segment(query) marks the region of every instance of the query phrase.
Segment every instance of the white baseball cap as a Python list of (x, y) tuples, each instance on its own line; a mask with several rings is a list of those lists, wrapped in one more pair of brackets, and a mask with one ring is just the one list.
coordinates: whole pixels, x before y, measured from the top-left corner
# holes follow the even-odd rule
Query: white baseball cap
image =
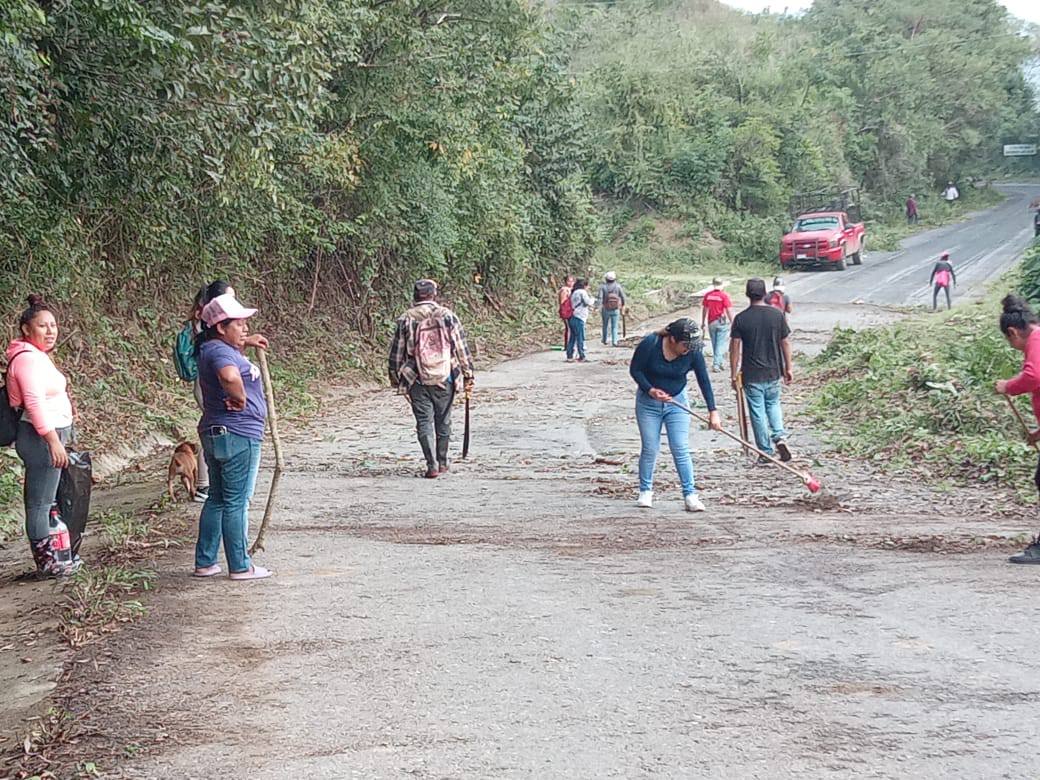
[(257, 309), (244, 307), (240, 304), (232, 293), (225, 293), (213, 299), (203, 307), (201, 314), (202, 319), (209, 328), (221, 322), (228, 320), (243, 319), (251, 317), (257, 313)]

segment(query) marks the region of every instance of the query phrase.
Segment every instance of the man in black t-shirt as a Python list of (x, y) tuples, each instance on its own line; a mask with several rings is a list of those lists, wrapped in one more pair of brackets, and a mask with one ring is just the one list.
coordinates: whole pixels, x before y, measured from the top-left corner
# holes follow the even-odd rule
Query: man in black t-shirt
[(733, 387), (737, 387), (737, 376), (740, 372), (749, 410), (749, 415), (758, 449), (771, 455), (776, 451), (782, 461), (789, 461), (792, 456), (787, 444), (780, 401), (781, 392), (780, 379), (789, 384), (792, 380), (792, 356), (788, 337), (790, 332), (784, 313), (766, 302), (766, 285), (763, 279), (754, 278), (747, 281), (746, 292), (751, 305), (734, 318), (731, 333), (730, 364)]

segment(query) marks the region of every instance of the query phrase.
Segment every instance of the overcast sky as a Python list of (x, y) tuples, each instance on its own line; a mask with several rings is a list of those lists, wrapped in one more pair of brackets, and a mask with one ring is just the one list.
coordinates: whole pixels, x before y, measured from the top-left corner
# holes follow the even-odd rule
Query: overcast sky
[[(768, 7), (775, 12), (781, 12), (786, 8), (791, 11), (799, 10), (807, 8), (811, 5), (811, 0), (722, 0), (728, 5), (750, 11), (759, 12)], [(1014, 15), (1032, 22), (1040, 24), (1040, 2), (1036, 0), (1001, 0), (1002, 4)]]

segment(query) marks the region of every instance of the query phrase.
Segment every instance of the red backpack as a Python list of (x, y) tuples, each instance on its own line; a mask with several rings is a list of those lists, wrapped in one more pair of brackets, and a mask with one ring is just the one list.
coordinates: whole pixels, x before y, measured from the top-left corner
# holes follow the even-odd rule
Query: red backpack
[(772, 306), (778, 309), (782, 312), (786, 312), (786, 307), (784, 299), (784, 294), (778, 290), (773, 290), (767, 298), (767, 302)]
[(949, 270), (941, 269), (936, 272), (934, 279), (936, 285), (940, 287), (945, 288), (949, 286), (951, 279)]
[(564, 300), (560, 302), (559, 309), (559, 315), (561, 319), (568, 320), (574, 315), (574, 310), (571, 298), (571, 294), (568, 294)]

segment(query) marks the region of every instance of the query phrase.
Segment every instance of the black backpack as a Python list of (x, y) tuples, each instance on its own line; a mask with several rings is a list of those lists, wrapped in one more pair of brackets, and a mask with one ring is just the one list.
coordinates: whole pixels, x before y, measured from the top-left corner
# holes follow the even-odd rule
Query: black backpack
[[(10, 446), (17, 439), (18, 426), (23, 410), (12, 408), (10, 404), (6, 378), (8, 372), (4, 372), (4, 385), (0, 387), (0, 446)], [(8, 368), (18, 356), (31, 350), (24, 350), (15, 354), (8, 363)]]

